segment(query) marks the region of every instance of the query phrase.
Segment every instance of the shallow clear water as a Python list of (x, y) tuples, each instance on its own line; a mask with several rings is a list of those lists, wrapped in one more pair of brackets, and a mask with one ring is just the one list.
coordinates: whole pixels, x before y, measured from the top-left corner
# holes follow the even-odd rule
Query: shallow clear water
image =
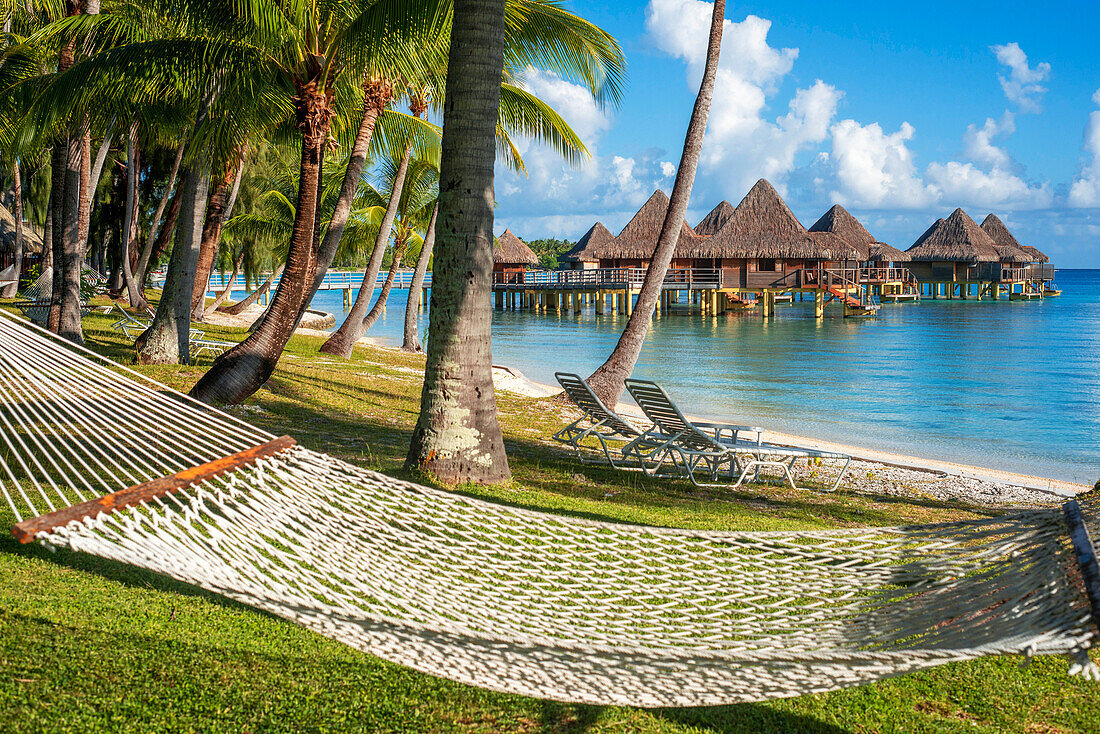
[[(1062, 297), (1033, 302), (925, 300), (918, 304), (884, 304), (877, 319), (841, 319), (839, 307), (827, 306), (825, 320), (813, 319), (812, 302), (777, 306), (776, 317), (767, 321), (751, 313), (704, 317), (696, 313), (676, 312), (656, 319), (634, 374), (663, 384), (688, 413), (757, 424), (771, 429), (932, 458), (949, 460), (1092, 484), (1100, 474), (1100, 270), (1063, 270), (1057, 275)], [(596, 316), (591, 308), (578, 315), (493, 311), (493, 361), (515, 367), (534, 380), (552, 384), (556, 369), (588, 375), (611, 351), (626, 320), (620, 315)], [(407, 291), (393, 291), (387, 312), (369, 335), (388, 343), (400, 344)], [(313, 307), (343, 316), (341, 291), (320, 291)], [(428, 317), (420, 313), (422, 334)]]

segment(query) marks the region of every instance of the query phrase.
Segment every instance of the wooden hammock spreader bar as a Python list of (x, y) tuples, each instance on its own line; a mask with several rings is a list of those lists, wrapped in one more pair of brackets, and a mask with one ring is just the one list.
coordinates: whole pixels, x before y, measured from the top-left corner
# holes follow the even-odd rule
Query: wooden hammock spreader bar
[(126, 508), (157, 497), (161, 497), (196, 483), (222, 475), (253, 463), (258, 460), (278, 453), (295, 445), (295, 439), (285, 435), (260, 445), (169, 475), (126, 488), (101, 497), (20, 522), (13, 527), (13, 536), (22, 543), (32, 542), (39, 533), (51, 531), (75, 521)]
[(1097, 556), (1096, 547), (1085, 523), (1079, 502), (1074, 500), (1063, 504), (1063, 513), (1068, 526), (1069, 534), (1081, 574), (1087, 597), (1090, 603), (1093, 624), (1100, 630), (1100, 561)]

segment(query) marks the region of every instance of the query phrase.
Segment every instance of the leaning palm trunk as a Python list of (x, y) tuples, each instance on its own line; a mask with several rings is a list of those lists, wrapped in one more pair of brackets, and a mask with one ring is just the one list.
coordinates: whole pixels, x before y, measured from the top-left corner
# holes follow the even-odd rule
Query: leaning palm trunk
[(205, 311), (205, 296), (214, 261), (217, 255), (221, 231), (226, 220), (225, 216), (231, 187), (243, 168), (246, 149), (242, 143), (235, 159), (227, 160), (223, 175), (218, 179), (208, 202), (192, 297), (192, 317), (200, 321)]
[(346, 358), (350, 357), (356, 342), (363, 332), (363, 323), (374, 288), (399, 205), (407, 170), (411, 156), (412, 146), (411, 142), (406, 145), (395, 176), (393, 188), (363, 280), (352, 308), (343, 323), (321, 347), (319, 351)]
[(241, 313), (258, 301), (265, 293), (269, 291), (274, 280), (280, 276), (285, 268), (285, 264), (280, 264), (272, 274), (268, 277), (266, 281), (243, 300), (225, 307), (219, 307), (218, 310), (224, 313), (232, 315), (236, 315)]
[(215, 312), (218, 308), (228, 297), (232, 289), (233, 284), (242, 266), (245, 254), (243, 250), (234, 262), (234, 266), (231, 274), (224, 288), (216, 297), (214, 301), (204, 312), (204, 318), (209, 316)]
[(369, 150), (376, 122), (393, 95), (393, 86), (386, 78), (366, 76), (363, 83), (364, 100), (362, 117), (350, 155), (339, 195), (319, 250), (311, 289), (308, 297), (304, 301), (299, 317), (303, 314), (322, 283), (326, 273), (334, 258), (344, 231), (360, 181), (367, 154)]
[(0, 296), (8, 298), (14, 297), (17, 293), (22, 268), (23, 254), (23, 239), (22, 220), (23, 214), (21, 176), (19, 163), (17, 159), (13, 165), (13, 178), (14, 200), (13, 204), (14, 226), (14, 240), (13, 244), (14, 250), (14, 280), (0, 291)]
[(365, 333), (371, 329), (386, 308), (388, 299), (390, 294), (403, 256), (407, 245), (407, 240), (395, 244), (395, 249), (392, 261), (386, 279), (374, 304), (363, 320), (360, 332)]
[(435, 229), (438, 206), (433, 211), (419, 256), (413, 274), (406, 306), (404, 326), (404, 336), (402, 350), (413, 352), (421, 352), (422, 348), (418, 336), (418, 314), (420, 303), (421, 291), (432, 252), (435, 236)]
[(186, 139), (179, 146), (168, 179), (167, 184), (159, 202), (150, 225), (149, 233), (135, 269), (134, 277), (140, 288), (144, 288), (149, 264), (153, 254), (155, 245), (158, 240), (158, 230), (165, 210), (170, 200), (174, 200), (172, 193), (175, 185), (186, 144)]
[(606, 361), (586, 381), (605, 405), (616, 405), (623, 392), (626, 378), (630, 376), (637, 361), (679, 237), (689, 201), (708, 117), (720, 49), (724, 14), (724, 0), (715, 0), (704, 74), (685, 138), (684, 148), (664, 222), (655, 250), (640, 291), (637, 304), (615, 348)]
[(496, 122), (498, 118), (505, 29), (505, 0), (455, 0), (446, 83), (440, 178), (438, 237), (431, 296), (430, 328), (421, 406), (406, 462), (408, 469), (428, 472), (446, 482), (470, 481), (485, 483), (504, 482), (511, 477), (497, 415), (491, 368), (490, 294), (493, 259), (493, 191)]
[(212, 367), (191, 390), (191, 396), (203, 402), (236, 404), (258, 390), (271, 375), (309, 297), (317, 260), (314, 231), (317, 224), (317, 205), (324, 151), (333, 112), (331, 99), (311, 82), (297, 84), (298, 128), (302, 133), (302, 154), (300, 166), (298, 198), (284, 274), (264, 318), (245, 340), (216, 359)]

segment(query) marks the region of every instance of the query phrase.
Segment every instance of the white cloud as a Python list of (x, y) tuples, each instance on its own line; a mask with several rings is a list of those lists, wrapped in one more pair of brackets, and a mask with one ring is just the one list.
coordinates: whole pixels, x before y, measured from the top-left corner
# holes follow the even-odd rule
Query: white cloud
[[(719, 179), (725, 190), (745, 191), (759, 177), (767, 177), (782, 188), (783, 179), (794, 167), (797, 153), (825, 140), (842, 92), (818, 79), (811, 87), (797, 90), (785, 114), (772, 121), (766, 117), (768, 95), (774, 94), (780, 82), (789, 74), (798, 55), (798, 49), (775, 49), (768, 44), (769, 20), (750, 15), (740, 22), (725, 21), (721, 54), (704, 148), (701, 172)], [(646, 9), (646, 29), (657, 48), (686, 62), (688, 86), (695, 92), (703, 69), (713, 4), (697, 0), (651, 0)]]
[(964, 154), (973, 161), (993, 167), (1006, 169), (1015, 165), (1012, 159), (1005, 150), (992, 144), (993, 138), (1002, 135), (1009, 135), (1015, 132), (1014, 115), (1006, 110), (1000, 122), (988, 117), (984, 125), (980, 128), (973, 124), (969, 125), (963, 137)]
[(677, 169), (676, 165), (669, 161), (662, 161), (660, 164), (660, 169), (663, 176), (671, 178), (675, 174)]
[(997, 166), (986, 172), (971, 162), (950, 161), (946, 163), (933, 163), (929, 165), (926, 174), (927, 178), (938, 190), (943, 200), (954, 205), (967, 205), (988, 208), (1005, 208), (1020, 209), (1049, 207), (1054, 200), (1049, 184), (1045, 183), (1033, 186), (1011, 172)]
[(1050, 63), (1042, 62), (1031, 68), (1026, 55), (1016, 41), (1008, 44), (992, 46), (991, 48), (1000, 63), (1009, 69), (1009, 76), (999, 75), (998, 79), (1007, 98), (1025, 111), (1039, 112), (1041, 97), (1048, 90), (1040, 84), (1049, 77), (1051, 70)]
[[(668, 186), (670, 178), (666, 162), (659, 161), (662, 151), (648, 151), (633, 157), (600, 155), (600, 138), (611, 126), (611, 120), (599, 107), (585, 87), (561, 78), (552, 73), (529, 68), (520, 81), (523, 87), (551, 105), (570, 125), (586, 145), (591, 155), (587, 161), (576, 167), (569, 166), (558, 153), (547, 146), (525, 138), (513, 140), (527, 167), (527, 175), (517, 174), (498, 166), (495, 185), (498, 204), (508, 218), (499, 220), (497, 229), (525, 223), (547, 228), (536, 232), (578, 236), (595, 220), (605, 216), (605, 212), (640, 206), (655, 188)], [(563, 227), (585, 220), (589, 223), (575, 231), (559, 231)]]
[(871, 208), (922, 208), (933, 204), (938, 199), (938, 191), (923, 183), (907, 144), (914, 137), (915, 129), (905, 121), (896, 132), (886, 133), (878, 123), (863, 125), (848, 118), (832, 126), (832, 153), (829, 159), (833, 165), (836, 188), (830, 194), (831, 198), (847, 206)]
[[(1084, 208), (1100, 208), (1100, 110), (1095, 110), (1090, 113), (1088, 122), (1086, 126), (1083, 150), (1086, 157), (1080, 173), (1072, 183), (1067, 199), (1069, 206)], [(1092, 99), (1095, 105), (1100, 106), (1100, 90), (1097, 90)]]
[(1015, 132), (1015, 121), (1011, 112), (1006, 111), (999, 122), (989, 117), (981, 127), (970, 124), (963, 136), (963, 154), (967, 161), (934, 162), (929, 165), (925, 177), (939, 192), (945, 203), (962, 204), (992, 208), (1035, 209), (1049, 207), (1053, 202), (1053, 195), (1049, 183), (1033, 185), (1024, 180), (1022, 168), (1005, 149), (994, 144), (994, 138), (1009, 136)]

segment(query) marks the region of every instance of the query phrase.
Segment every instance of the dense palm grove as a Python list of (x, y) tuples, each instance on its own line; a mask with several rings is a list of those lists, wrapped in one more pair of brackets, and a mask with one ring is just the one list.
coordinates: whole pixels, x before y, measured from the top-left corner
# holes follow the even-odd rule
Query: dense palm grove
[[(477, 400), (482, 424), (463, 419), (446, 381), (459, 378), (465, 391), (488, 378), (488, 293), (488, 277), (470, 280), (470, 266), (491, 268), (493, 167), (498, 163), (524, 171), (517, 138), (540, 140), (574, 163), (589, 153), (560, 113), (525, 89), (523, 76), (536, 68), (584, 85), (601, 105), (616, 104), (624, 81), (624, 61), (614, 38), (550, 0), (104, 0), (2, 0), (4, 30), (0, 82), (0, 152), (4, 187), (44, 238), (42, 257), (31, 273), (53, 272), (48, 326), (62, 337), (80, 343), (81, 274), (89, 268), (106, 275), (111, 292), (135, 310), (146, 306), (153, 271), (165, 270), (152, 324), (135, 342), (133, 360), (143, 363), (187, 362), (189, 330), (217, 308), (239, 311), (270, 289), (270, 305), (244, 341), (218, 358), (191, 393), (204, 402), (240, 403), (266, 382), (327, 269), (334, 264), (365, 266), (364, 285), (348, 319), (322, 349), (344, 357), (379, 315), (397, 267), (433, 268), (432, 314), (422, 423), (409, 462), (444, 478), (490, 480), (508, 476), (503, 452), (490, 475), (455, 447), (454, 424), (493, 438), (493, 401)], [(243, 273), (255, 293), (239, 305), (206, 300), (211, 272)], [(374, 281), (385, 268), (387, 286), (370, 309)], [(405, 347), (420, 349), (414, 318)], [(480, 201), (479, 213), (471, 220), (469, 201)]]

